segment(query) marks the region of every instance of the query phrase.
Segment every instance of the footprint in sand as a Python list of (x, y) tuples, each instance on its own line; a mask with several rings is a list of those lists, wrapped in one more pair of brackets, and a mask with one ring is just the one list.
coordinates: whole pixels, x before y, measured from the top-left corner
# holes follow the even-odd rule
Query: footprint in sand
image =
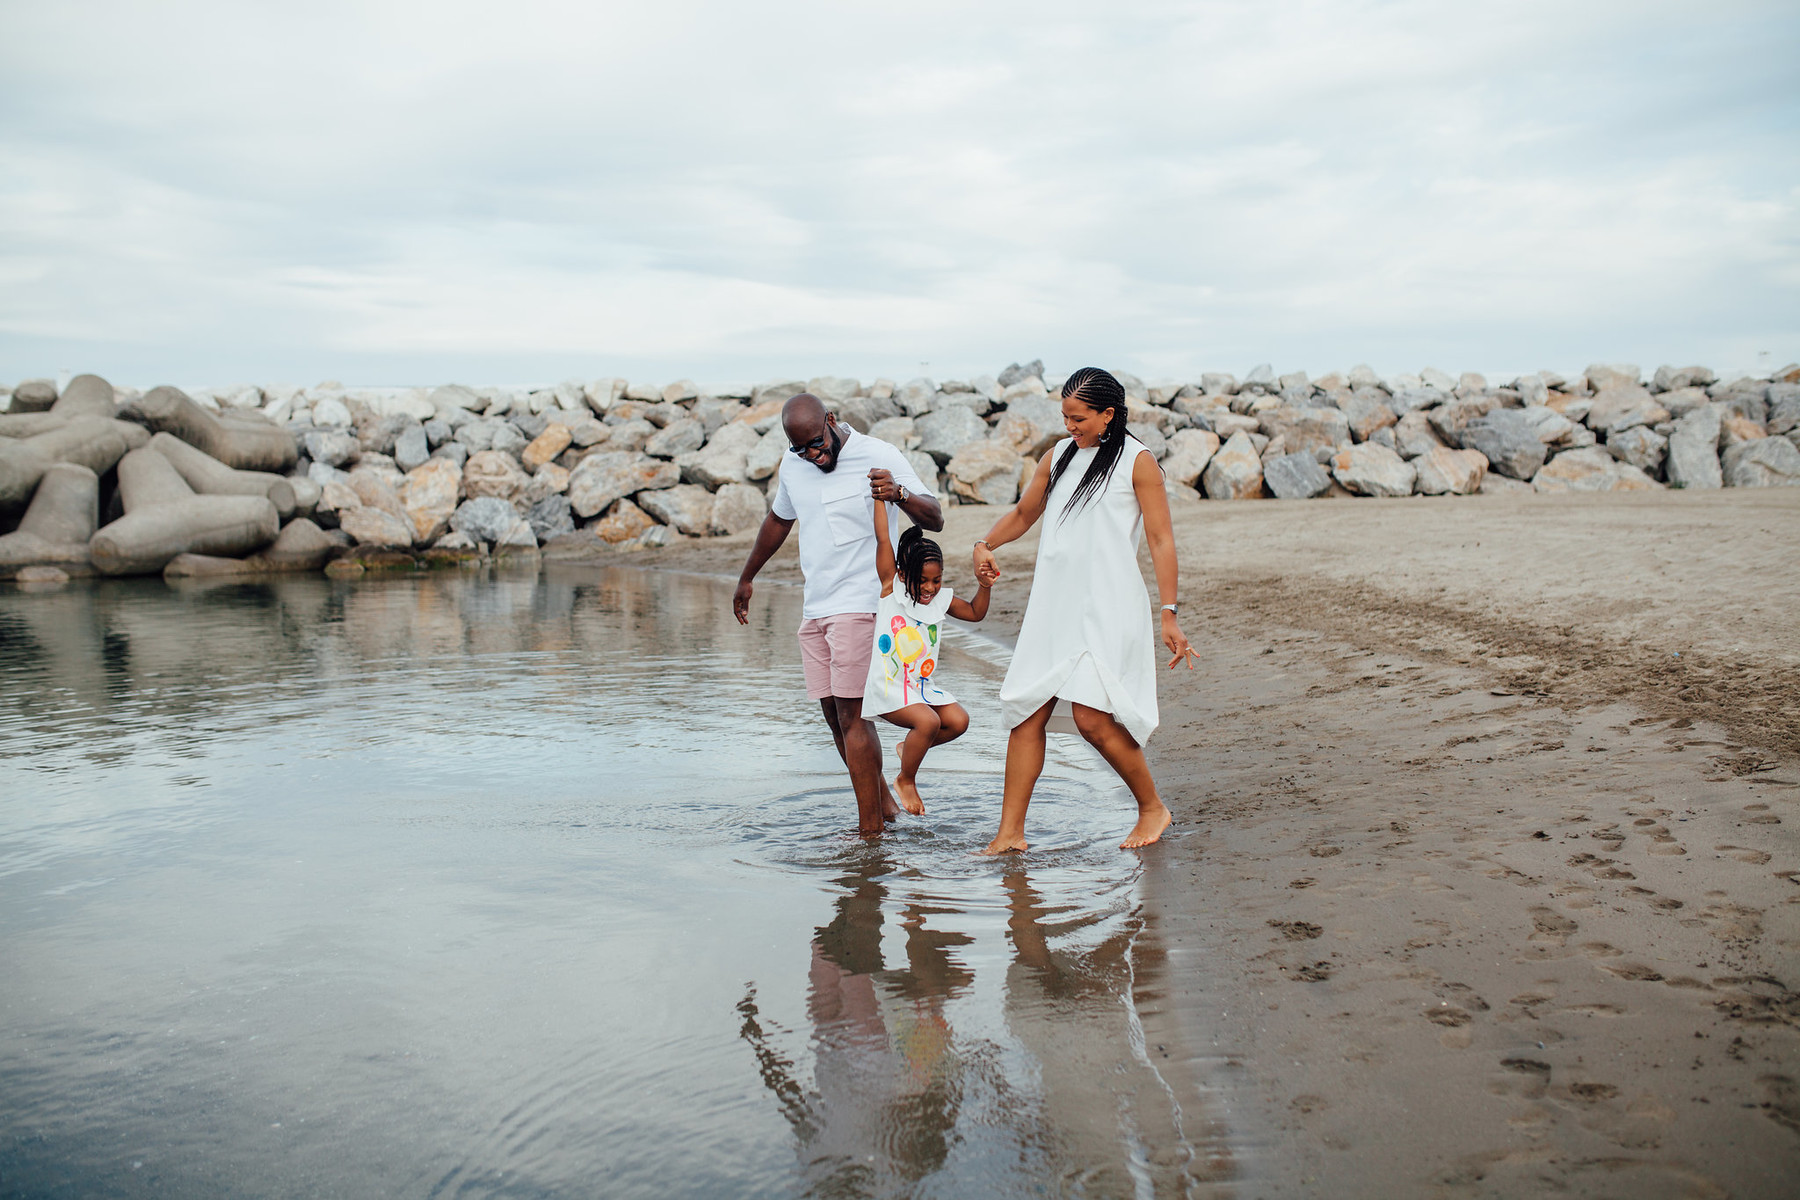
[(1660, 982), (1664, 980), (1664, 976), (1653, 968), (1644, 964), (1627, 962), (1616, 964), (1602, 964), (1601, 969), (1627, 981)]
[(1642, 899), (1654, 908), (1665, 911), (1671, 911), (1680, 909), (1684, 907), (1684, 902), (1659, 895), (1652, 890), (1634, 886), (1624, 890), (1626, 895)]
[(1759, 803), (1745, 806), (1745, 823), (1754, 824), (1781, 824), (1780, 818), (1769, 812), (1769, 805)]
[(1615, 860), (1601, 857), (1588, 853), (1580, 853), (1568, 859), (1568, 865), (1584, 869), (1599, 879), (1626, 880), (1635, 879), (1636, 875), (1629, 871), (1614, 865)]
[(1580, 945), (1581, 952), (1591, 958), (1607, 958), (1620, 956), (1624, 953), (1606, 942), (1588, 942)]
[(1489, 1093), (1502, 1096), (1513, 1095), (1532, 1100), (1542, 1097), (1547, 1090), (1552, 1074), (1551, 1064), (1539, 1060), (1522, 1057), (1509, 1057), (1501, 1061), (1502, 1073), (1490, 1077), (1488, 1087)]
[(1280, 930), (1288, 940), (1300, 941), (1319, 938), (1322, 934), (1322, 928), (1315, 924), (1303, 921), (1271, 920), (1266, 923), (1271, 927)]
[(1766, 852), (1752, 848), (1729, 845), (1716, 845), (1715, 852), (1729, 854), (1738, 861), (1754, 865), (1764, 865), (1771, 861), (1772, 855)]
[(1547, 907), (1539, 906), (1529, 910), (1534, 929), (1528, 940), (1535, 943), (1562, 946), (1566, 944), (1568, 936), (1579, 929), (1578, 923)]
[(1471, 1014), (1463, 1008), (1451, 1004), (1447, 1001), (1439, 1001), (1438, 1005), (1427, 1007), (1422, 1014), (1432, 1023), (1449, 1028), (1458, 1028), (1469, 1024), (1473, 1019)]

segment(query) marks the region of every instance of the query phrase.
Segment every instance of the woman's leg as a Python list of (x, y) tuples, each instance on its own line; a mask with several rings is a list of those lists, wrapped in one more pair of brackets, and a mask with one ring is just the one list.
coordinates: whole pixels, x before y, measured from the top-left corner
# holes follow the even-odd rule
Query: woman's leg
[(1138, 805), (1139, 813), (1137, 822), (1120, 848), (1136, 848), (1156, 842), (1172, 822), (1172, 815), (1160, 799), (1141, 747), (1131, 735), (1110, 713), (1079, 704), (1071, 704), (1073, 719), (1082, 735), (1116, 771), (1131, 791)]
[(917, 703), (881, 715), (889, 722), (910, 730), (900, 746), (900, 771), (893, 784), (893, 790), (901, 806), (912, 815), (922, 815), (925, 809), (916, 787), (916, 773), (927, 751), (938, 739), (941, 723), (937, 712), (929, 705)]
[(1055, 704), (1054, 698), (1010, 731), (1005, 770), (1002, 812), (999, 831), (983, 853), (991, 855), (1024, 850), (1028, 847), (1024, 837), (1025, 820), (1032, 793), (1044, 763), (1047, 725)]

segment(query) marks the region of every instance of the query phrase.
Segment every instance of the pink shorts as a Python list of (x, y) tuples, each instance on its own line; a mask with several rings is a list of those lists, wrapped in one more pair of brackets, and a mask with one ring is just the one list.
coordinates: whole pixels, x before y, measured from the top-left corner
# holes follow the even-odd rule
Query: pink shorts
[(799, 626), (798, 637), (809, 698), (820, 700), (831, 697), (860, 699), (864, 694), (871, 658), (875, 621), (875, 613), (847, 613), (806, 620)]

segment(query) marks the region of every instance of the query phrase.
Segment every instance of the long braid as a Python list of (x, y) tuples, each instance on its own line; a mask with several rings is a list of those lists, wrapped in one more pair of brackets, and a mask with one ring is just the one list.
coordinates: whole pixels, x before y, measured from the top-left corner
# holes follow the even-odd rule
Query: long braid
[(944, 563), (941, 548), (935, 541), (925, 537), (919, 527), (914, 525), (903, 531), (898, 540), (895, 552), (896, 570), (904, 584), (907, 596), (913, 603), (920, 603), (917, 590), (923, 567), (930, 562)]
[[(1065, 519), (1078, 508), (1084, 506), (1103, 490), (1123, 452), (1127, 431), (1127, 399), (1122, 384), (1108, 372), (1098, 367), (1083, 367), (1065, 379), (1061, 392), (1062, 399), (1073, 398), (1095, 410), (1111, 409), (1113, 415), (1099, 443), (1096, 453), (1066, 504), (1059, 520)], [(1079, 449), (1072, 437), (1067, 447), (1054, 463), (1046, 494), (1046, 499)]]

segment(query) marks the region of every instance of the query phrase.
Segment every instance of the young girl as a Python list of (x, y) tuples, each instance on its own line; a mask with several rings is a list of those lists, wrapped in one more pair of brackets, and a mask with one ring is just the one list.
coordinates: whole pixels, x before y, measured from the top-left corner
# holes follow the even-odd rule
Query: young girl
[(925, 812), (914, 778), (928, 748), (958, 738), (968, 727), (968, 713), (939, 684), (940, 623), (946, 614), (966, 622), (980, 622), (985, 616), (996, 571), (989, 567), (978, 574), (978, 591), (973, 603), (954, 597), (952, 589), (942, 586), (943, 564), (940, 547), (913, 525), (900, 534), (897, 552), (888, 541), (886, 504), (873, 504), (877, 549), (877, 568), (883, 587), (876, 615), (876, 629), (862, 711), (865, 717), (879, 716), (910, 731), (898, 748), (902, 767), (892, 786), (902, 808), (916, 816)]

